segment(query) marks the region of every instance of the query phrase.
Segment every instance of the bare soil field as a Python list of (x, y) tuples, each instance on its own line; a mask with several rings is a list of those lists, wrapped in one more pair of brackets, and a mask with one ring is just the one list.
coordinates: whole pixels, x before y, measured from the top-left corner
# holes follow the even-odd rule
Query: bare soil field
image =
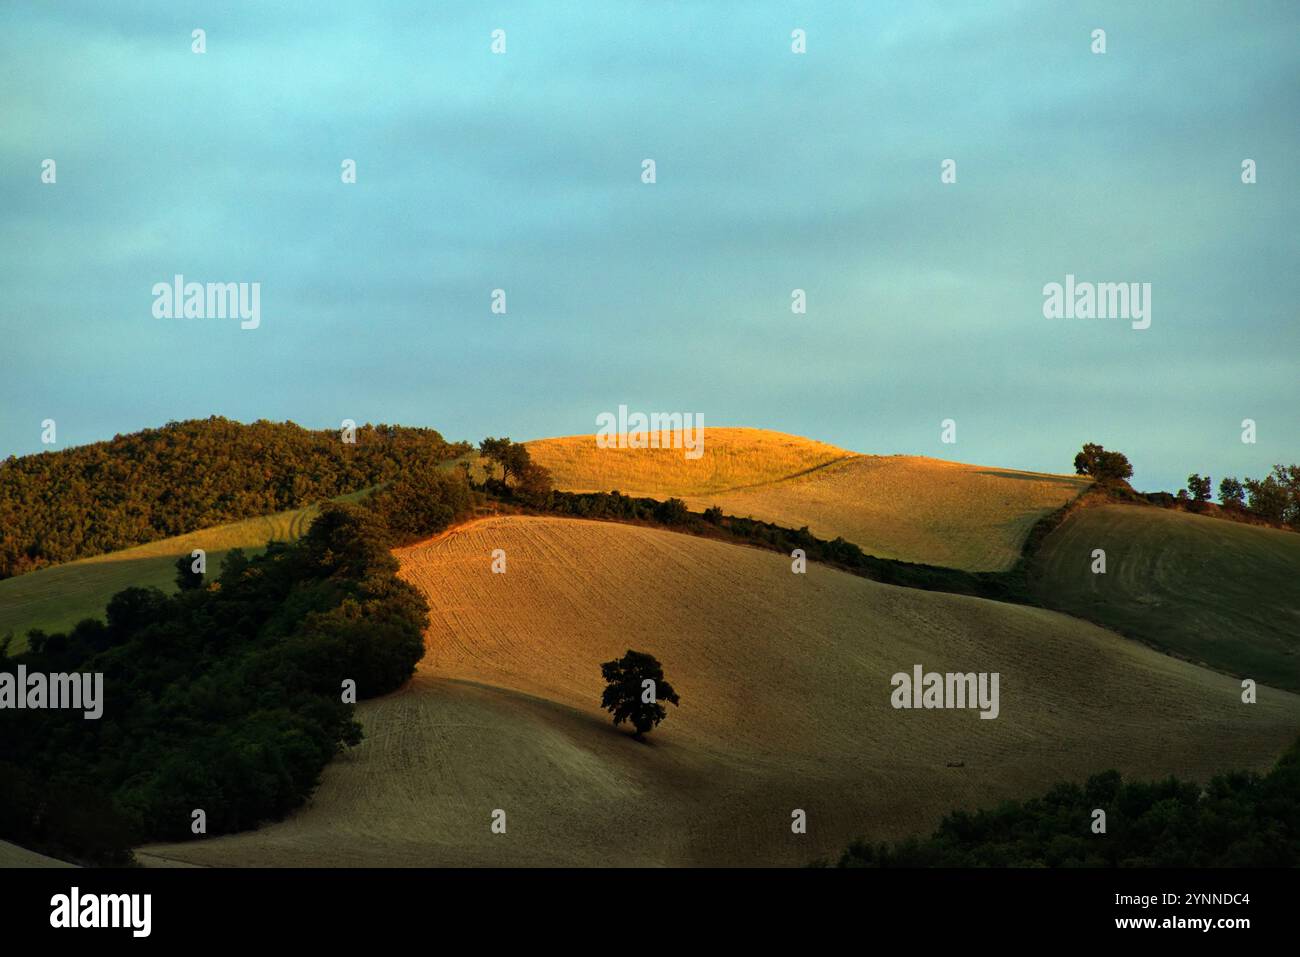
[[(398, 552), (404, 576), (426, 592), (432, 609), (426, 656), (415, 679), (397, 693), (359, 706), (367, 740), (331, 764), (309, 805), (285, 821), (248, 833), (141, 849), (144, 863), (262, 866), (357, 865), (796, 865), (839, 852), (853, 837), (889, 838), (929, 830), (947, 810), (1032, 796), (1053, 783), (1111, 768), (1146, 779), (1171, 774), (1202, 780), (1226, 768), (1266, 769), (1300, 731), (1300, 696), (1262, 687), (1257, 705), (1241, 704), (1239, 683), (1053, 611), (883, 585), (815, 565), (795, 576), (783, 555), (653, 529), (567, 519), (510, 517), (483, 520)], [(599, 710), (600, 664), (630, 648), (656, 655), (682, 698), (665, 723), (640, 744)], [(983, 721), (975, 710), (896, 710), (890, 706), (891, 676), (919, 664), (929, 670), (1000, 673), (1000, 717)], [(791, 833), (792, 810), (808, 812), (808, 834)], [(505, 835), (489, 830), (496, 808), (508, 814)], [(491, 573), (492, 552), (506, 551), (507, 573)]]

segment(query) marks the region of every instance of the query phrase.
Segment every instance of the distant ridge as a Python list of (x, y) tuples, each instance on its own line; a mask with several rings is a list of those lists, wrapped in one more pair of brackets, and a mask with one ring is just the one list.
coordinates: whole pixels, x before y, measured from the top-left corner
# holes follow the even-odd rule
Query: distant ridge
[(613, 491), (658, 498), (679, 497), (695, 510), (717, 505), (727, 514), (760, 519), (793, 528), (805, 526), (821, 538), (843, 537), (875, 556), (976, 571), (1004, 571), (1013, 566), (1034, 523), (1078, 497), (1091, 483), (1086, 477), (1025, 472), (914, 456), (861, 455), (808, 439), (756, 429), (705, 428), (704, 456), (693, 462), (674, 449), (601, 449), (591, 435), (539, 440), (527, 444), (535, 460), (550, 468), (557, 488), (573, 491)]

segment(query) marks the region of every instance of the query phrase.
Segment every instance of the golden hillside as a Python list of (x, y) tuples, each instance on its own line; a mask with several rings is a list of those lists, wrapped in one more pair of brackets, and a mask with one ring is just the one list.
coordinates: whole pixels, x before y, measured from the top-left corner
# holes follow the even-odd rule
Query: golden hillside
[[(1056, 782), (1113, 767), (1147, 779), (1169, 774), (1204, 779), (1220, 769), (1267, 767), (1300, 730), (1300, 696), (1263, 688), (1257, 705), (1241, 705), (1238, 682), (1168, 657), (1056, 612), (887, 586), (814, 565), (798, 577), (779, 554), (647, 528), (563, 519), (511, 517), (484, 520), (399, 552), (403, 575), (427, 593), (433, 611), (421, 671), (404, 690), (359, 707), (367, 741), (331, 764), (307, 809), (256, 832), (144, 849), (142, 861), (225, 865), (658, 864), (799, 864), (840, 851), (854, 836), (895, 837), (931, 828), (946, 810), (1031, 796)], [(600, 663), (631, 648), (656, 654), (683, 701), (643, 745), (614, 727), (600, 708)], [(1000, 672), (1000, 718), (982, 721), (973, 710), (894, 710), (889, 703), (892, 675), (919, 663), (928, 670)], [(808, 834), (791, 834), (791, 811), (808, 812)], [(506, 550), (507, 573), (491, 574), (491, 551)], [(507, 811), (507, 834), (490, 833), (491, 813)]]
[(713, 427), (705, 429), (704, 453), (697, 459), (688, 459), (680, 447), (651, 449), (598, 448), (594, 434), (537, 440), (526, 444), (533, 459), (549, 469), (557, 489), (583, 492), (616, 490), (628, 495), (665, 498), (704, 494), (780, 480), (834, 462), (854, 457), (855, 453), (809, 439), (761, 429)]
[(709, 429), (705, 431), (704, 456), (689, 462), (680, 449), (600, 449), (591, 435), (537, 441), (527, 445), (535, 460), (550, 468), (557, 488), (572, 491), (611, 491), (658, 498), (681, 497), (696, 511), (716, 504), (727, 514), (764, 520), (795, 528), (807, 525), (814, 534), (827, 539), (842, 537), (875, 556), (978, 571), (1002, 571), (1014, 565), (1029, 531), (1038, 519), (1071, 501), (1089, 485), (1086, 479), (978, 466), (922, 457), (858, 455), (801, 438), (757, 429)]

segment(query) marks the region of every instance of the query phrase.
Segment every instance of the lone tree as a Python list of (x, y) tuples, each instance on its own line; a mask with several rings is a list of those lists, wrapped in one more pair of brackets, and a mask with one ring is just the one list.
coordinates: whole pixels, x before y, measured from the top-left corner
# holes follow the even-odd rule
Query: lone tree
[(614, 726), (628, 720), (636, 730), (635, 737), (639, 740), (666, 717), (666, 709), (658, 702), (667, 701), (679, 706), (679, 696), (663, 676), (662, 666), (653, 656), (629, 649), (622, 658), (603, 663), (601, 667), (602, 676), (608, 683), (602, 698), (602, 707), (612, 713)]
[(1133, 473), (1132, 467), (1124, 454), (1118, 452), (1105, 450), (1100, 444), (1086, 443), (1075, 457), (1074, 464), (1076, 474), (1092, 476), (1099, 480), (1129, 479)]
[[(550, 471), (532, 460), (527, 448), (523, 443), (516, 443), (507, 438), (493, 438), (489, 437), (480, 442), (480, 452), (488, 461), (488, 481), (492, 483), (493, 466), (499, 466), (502, 470), (500, 491), (510, 494), (515, 494), (527, 501), (536, 504), (543, 503), (552, 492), (552, 481)], [(512, 476), (515, 482), (513, 488), (510, 483)]]

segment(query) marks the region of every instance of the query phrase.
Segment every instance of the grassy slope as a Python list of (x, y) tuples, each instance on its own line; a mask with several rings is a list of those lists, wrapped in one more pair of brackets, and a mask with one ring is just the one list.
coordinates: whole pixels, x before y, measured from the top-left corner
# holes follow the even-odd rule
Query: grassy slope
[(11, 868), (68, 868), (77, 866), (26, 849), (8, 842), (0, 841), (0, 869)]
[[(416, 679), (401, 692), (360, 706), (367, 741), (330, 765), (309, 807), (286, 821), (246, 834), (147, 849), (160, 859), (209, 864), (640, 864), (799, 863), (838, 851), (855, 835), (898, 836), (928, 829), (949, 809), (1033, 794), (1051, 783), (1111, 767), (1146, 778), (1171, 773), (1202, 779), (1223, 768), (1266, 768), (1300, 730), (1300, 697), (1264, 688), (1255, 707), (1240, 704), (1238, 683), (1051, 611), (886, 586), (815, 565), (796, 577), (782, 555), (652, 529), (566, 519), (514, 517), (486, 520), (399, 552), (405, 575), (428, 594), (433, 611), (426, 658)], [(630, 647), (657, 654), (684, 702), (643, 746), (613, 728), (599, 708), (599, 663)], [(918, 663), (931, 670), (1000, 671), (1002, 716), (990, 722), (969, 711), (896, 711), (889, 706), (890, 675)], [(490, 814), (497, 807), (508, 811), (507, 835), (490, 834)], [(499, 547), (508, 553), (508, 573), (490, 574), (490, 552)], [(793, 808), (809, 812), (808, 835), (789, 832)]]
[(526, 444), (533, 459), (551, 470), (555, 487), (568, 491), (619, 491), (627, 495), (661, 498), (701, 494), (774, 481), (834, 462), (853, 457), (854, 453), (813, 440), (778, 432), (746, 428), (706, 428), (703, 455), (697, 459), (687, 459), (682, 449), (641, 449), (597, 448), (593, 434), (538, 440)]
[[(26, 646), (26, 633), (33, 628), (50, 632), (66, 630), (85, 618), (102, 618), (109, 599), (128, 586), (157, 587), (169, 592), (175, 591), (175, 560), (197, 548), (206, 550), (209, 574), (216, 574), (227, 551), (242, 547), (250, 556), (260, 551), (269, 540), (293, 540), (304, 533), (317, 512), (316, 505), (210, 528), (116, 552), (51, 567), (0, 582), (0, 639), (9, 632), (15, 636), (11, 652), (15, 653)], [(352, 501), (369, 494), (369, 490), (341, 497)]]
[[(1038, 599), (1051, 607), (1095, 621), (1173, 653), (1276, 686), (1300, 691), (1300, 535), (1168, 510), (1121, 505), (1080, 508), (1045, 540), (1030, 569)], [(1107, 573), (1093, 575), (1091, 552), (1098, 547), (1106, 551)]]
[(749, 429), (707, 429), (704, 456), (696, 462), (687, 461), (680, 450), (599, 449), (591, 435), (529, 443), (534, 458), (551, 469), (557, 488), (574, 491), (619, 491), (661, 498), (677, 495), (697, 510), (716, 504), (727, 514), (760, 519), (796, 529), (804, 525), (821, 538), (843, 537), (875, 556), (977, 571), (1004, 571), (1013, 565), (1033, 523), (1078, 496), (1089, 483), (1078, 477), (1012, 471), (911, 456), (863, 456), (782, 434)]

